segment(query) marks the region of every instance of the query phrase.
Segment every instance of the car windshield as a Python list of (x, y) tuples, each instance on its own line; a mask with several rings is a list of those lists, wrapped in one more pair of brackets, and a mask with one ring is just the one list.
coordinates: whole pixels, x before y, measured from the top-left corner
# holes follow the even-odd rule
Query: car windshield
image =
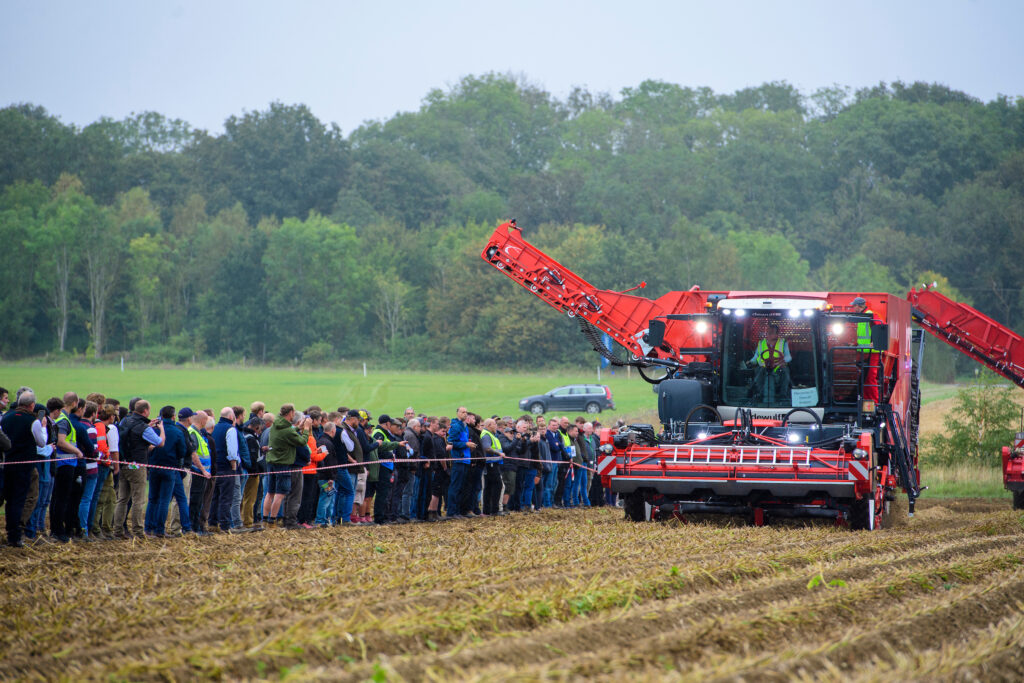
[(723, 390), (723, 403), (727, 405), (766, 408), (810, 407), (819, 405), (821, 400), (817, 367), (816, 318), (800, 316), (795, 319), (777, 311), (764, 311), (742, 316), (733, 316), (724, 320), (724, 346), (722, 362)]

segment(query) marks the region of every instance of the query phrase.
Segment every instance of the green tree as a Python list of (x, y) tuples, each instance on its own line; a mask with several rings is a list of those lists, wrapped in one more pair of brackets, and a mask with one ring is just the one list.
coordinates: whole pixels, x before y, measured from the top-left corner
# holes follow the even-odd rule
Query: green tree
[(929, 437), (925, 442), (924, 456), (931, 461), (943, 463), (972, 463), (980, 465), (998, 466), (1002, 447), (1010, 444), (1015, 432), (1014, 426), (1020, 415), (1020, 407), (1014, 400), (1015, 388), (988, 371), (982, 371), (974, 383), (958, 391), (953, 408), (944, 420), (944, 433)]
[(57, 339), (57, 349), (63, 353), (67, 339), (69, 322), (76, 303), (73, 299), (81, 285), (82, 259), (76, 242), (80, 234), (102, 220), (100, 209), (91, 198), (84, 194), (81, 181), (74, 176), (62, 175), (53, 188), (53, 198), (42, 210), (42, 219), (40, 229), (33, 237), (32, 248), (41, 255), (40, 267), (36, 272), (37, 286), (49, 295), (53, 305), (52, 317)]
[(270, 234), (263, 260), (267, 281), (268, 348), (273, 357), (285, 359), (299, 357), (304, 349), (316, 342), (327, 342), (338, 350), (361, 341), (359, 334), (365, 324), (369, 274), (376, 265), (361, 262), (356, 234), (351, 227), (337, 224), (314, 212), (304, 222), (294, 218), (285, 219), (279, 228)]
[(0, 243), (6, 246), (0, 250), (0, 291), (5, 292), (0, 298), (0, 320), (4, 320), (4, 333), (0, 335), (0, 356), (15, 357), (29, 353), (33, 339), (34, 318), (43, 307), (40, 288), (34, 286), (38, 257), (38, 253), (33, 243), (41, 229), (41, 213), (50, 199), (50, 191), (41, 183), (37, 181), (32, 183), (19, 182), (6, 186), (0, 196)]

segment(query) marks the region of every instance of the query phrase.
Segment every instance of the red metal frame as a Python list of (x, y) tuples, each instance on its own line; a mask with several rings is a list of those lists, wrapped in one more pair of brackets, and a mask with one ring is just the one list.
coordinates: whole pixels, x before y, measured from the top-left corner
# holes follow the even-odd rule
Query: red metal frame
[(972, 307), (962, 303), (954, 302), (931, 287), (908, 292), (907, 298), (914, 306), (919, 324), (933, 335), (1023, 388), (1024, 384), (1024, 338)]
[[(910, 395), (911, 345), (911, 304), (915, 318), (925, 330), (1024, 388), (1024, 338), (967, 305), (954, 302), (929, 287), (909, 292), (905, 300), (885, 293), (818, 292), (702, 291), (697, 286), (685, 291), (671, 291), (654, 300), (626, 293), (646, 284), (621, 292), (599, 289), (524, 240), (514, 220), (497, 227), (482, 254), (482, 258), (548, 304), (572, 317), (578, 316), (609, 335), (635, 357), (671, 359), (681, 363), (700, 358), (681, 351), (708, 347), (709, 333), (698, 334), (691, 323), (667, 320), (663, 345), (652, 349), (642, 340), (650, 320), (669, 315), (702, 313), (708, 310), (708, 297), (805, 299), (823, 301), (827, 311), (850, 312), (852, 298), (865, 297), (869, 309), (890, 328), (889, 348), (880, 355), (880, 378), (897, 377), (888, 397), (893, 410), (906, 421)], [(763, 447), (690, 444), (652, 447), (636, 445), (614, 452), (614, 460), (599, 455), (599, 473), (605, 486), (615, 477), (646, 475), (662, 480), (719, 475), (727, 480), (740, 481), (747, 475), (764, 475), (777, 483), (824, 475), (836, 483), (848, 482), (858, 499), (870, 495), (874, 498), (876, 522), (881, 520), (884, 489), (895, 487), (895, 477), (884, 467), (879, 473), (871, 464), (875, 460), (859, 461), (843, 451), (804, 449), (803, 462), (793, 458), (795, 448), (765, 436)], [(1024, 484), (1024, 459), (1004, 448), (1004, 475)], [(601, 445), (612, 444), (612, 430), (601, 430)], [(772, 465), (760, 463), (762, 451), (774, 452)], [(788, 466), (779, 469), (778, 453), (789, 453)], [(871, 440), (862, 435), (860, 447)]]

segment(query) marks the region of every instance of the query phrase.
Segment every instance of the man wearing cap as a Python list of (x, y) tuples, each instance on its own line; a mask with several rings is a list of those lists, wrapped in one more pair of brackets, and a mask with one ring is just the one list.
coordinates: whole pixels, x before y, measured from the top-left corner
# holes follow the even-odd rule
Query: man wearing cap
[[(178, 501), (186, 498), (192, 489), (192, 468), (199, 462), (198, 451), (198, 442), (195, 436), (190, 434), (191, 419), (195, 414), (191, 408), (185, 406), (177, 412), (178, 420), (176, 426), (182, 433), (185, 446), (185, 457), (180, 467), (186, 471), (180, 473), (180, 477), (174, 484), (175, 488), (168, 515), (168, 533), (172, 536), (179, 536), (182, 532), (183, 527), (181, 523), (181, 508)], [(191, 497), (189, 496), (186, 515), (191, 516)], [(185, 527), (195, 530), (190, 521)]]
[(864, 378), (862, 399), (878, 402), (879, 398), (879, 371), (881, 363), (881, 352), (873, 349), (871, 330), (874, 325), (881, 325), (886, 324), (868, 307), (865, 297), (857, 296), (850, 304), (854, 313), (870, 315), (871, 321), (858, 322), (856, 326), (857, 338), (856, 342), (857, 346), (863, 348)]
[[(209, 443), (204, 432), (206, 421), (208, 416), (204, 413), (196, 413), (184, 408), (179, 414), (179, 421), (187, 419), (188, 425), (186, 429), (189, 439), (189, 448), (195, 447), (192, 457), (191, 476), (189, 503), (191, 529), (198, 535), (208, 534), (203, 528), (202, 513), (206, 496), (207, 487), (211, 485), (210, 478), (210, 471), (213, 465)], [(182, 414), (186, 409), (193, 414), (185, 419)]]
[(164, 406), (159, 413), (165, 437), (163, 444), (154, 448), (149, 458), (149, 464), (153, 466), (150, 470), (149, 485), (149, 498), (145, 518), (145, 532), (148, 537), (164, 538), (169, 504), (172, 496), (176, 498), (181, 511), (181, 528), (186, 532), (190, 532), (188, 506), (181, 483), (181, 473), (176, 469), (184, 462), (186, 455), (186, 440), (182, 430), (174, 423), (174, 406)]
[(391, 495), (395, 474), (395, 463), (391, 462), (397, 449), (404, 447), (407, 443), (396, 441), (390, 430), (392, 421), (389, 415), (383, 414), (378, 419), (378, 426), (371, 435), (376, 442), (378, 455), (381, 460), (378, 476), (376, 496), (374, 506), (374, 522), (378, 524), (388, 523), (394, 521), (391, 514)]

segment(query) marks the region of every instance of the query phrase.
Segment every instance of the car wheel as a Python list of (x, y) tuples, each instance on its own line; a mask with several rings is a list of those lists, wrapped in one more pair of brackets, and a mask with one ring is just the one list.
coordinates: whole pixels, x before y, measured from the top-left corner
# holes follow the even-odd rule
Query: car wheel
[(594, 402), (591, 402), (586, 405), (585, 409), (588, 414), (597, 414), (601, 412), (601, 409), (598, 403)]
[(540, 415), (545, 412), (545, 408), (542, 402), (535, 402), (531, 404), (529, 409), (532, 414), (536, 415)]

